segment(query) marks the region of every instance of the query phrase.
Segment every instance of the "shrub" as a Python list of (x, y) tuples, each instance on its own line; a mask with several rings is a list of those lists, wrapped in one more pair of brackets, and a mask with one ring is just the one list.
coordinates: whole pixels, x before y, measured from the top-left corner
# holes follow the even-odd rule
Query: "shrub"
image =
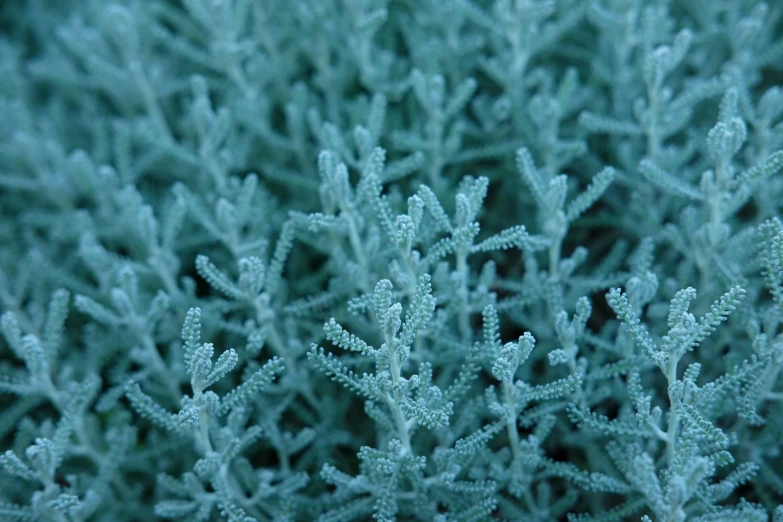
[(783, 117), (781, 8), (752, 0), (449, 0), (79, 0), (33, 0), (0, 5), (0, 242), (0, 520), (61, 522), (172, 519), (192, 521), (617, 521), (783, 521), (783, 235)]

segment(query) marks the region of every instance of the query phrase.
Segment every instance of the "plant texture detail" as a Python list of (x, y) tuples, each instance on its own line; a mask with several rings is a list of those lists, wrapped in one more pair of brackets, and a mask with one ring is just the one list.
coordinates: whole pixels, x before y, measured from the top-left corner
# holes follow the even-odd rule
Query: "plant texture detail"
[(783, 522), (783, 3), (738, 0), (8, 0), (0, 3), (0, 522), (623, 522)]

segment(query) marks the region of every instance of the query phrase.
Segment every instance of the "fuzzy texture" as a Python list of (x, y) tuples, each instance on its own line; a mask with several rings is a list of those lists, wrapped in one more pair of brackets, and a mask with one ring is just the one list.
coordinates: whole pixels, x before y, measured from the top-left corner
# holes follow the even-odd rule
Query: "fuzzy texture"
[(248, 521), (656, 521), (783, 521), (783, 221), (779, 215), (783, 194), (783, 9), (754, 0), (72, 0), (30, 0), (0, 4), (0, 520), (17, 522)]

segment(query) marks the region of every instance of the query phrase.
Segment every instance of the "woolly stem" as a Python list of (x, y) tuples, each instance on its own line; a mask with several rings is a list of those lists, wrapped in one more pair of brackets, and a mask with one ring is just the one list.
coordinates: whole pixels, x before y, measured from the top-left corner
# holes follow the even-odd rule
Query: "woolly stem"
[[(679, 416), (678, 401), (673, 398), (670, 390), (669, 394), (670, 408), (670, 415), (667, 434), (666, 438), (667, 442), (667, 461), (670, 467), (672, 465), (676, 452), (677, 433), (679, 424)], [(676, 382), (677, 364), (679, 360), (670, 356), (666, 374), (669, 391)]]

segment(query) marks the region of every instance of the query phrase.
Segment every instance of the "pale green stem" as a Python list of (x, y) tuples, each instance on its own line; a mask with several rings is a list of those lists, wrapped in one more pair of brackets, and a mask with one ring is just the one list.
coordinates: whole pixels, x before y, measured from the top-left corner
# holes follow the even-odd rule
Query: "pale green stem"
[(768, 392), (765, 397), (767, 400), (779, 402), (783, 402), (783, 393), (779, 392)]
[(204, 408), (200, 408), (198, 416), (199, 416), (199, 436), (204, 449), (208, 452), (212, 452), (213, 450), (209, 434), (209, 412)]
[(549, 272), (551, 277), (557, 279), (558, 277), (559, 265), (561, 254), (562, 242), (562, 238), (553, 238), (552, 243), (549, 248)]
[[(673, 399), (670, 394), (670, 416), (668, 426), (668, 430), (666, 438), (667, 442), (667, 463), (671, 466), (675, 456), (679, 422), (679, 410), (677, 401)], [(669, 388), (676, 382), (677, 367), (678, 359), (670, 356), (666, 375)]]
[(397, 355), (393, 349), (393, 338), (387, 337), (387, 347), (389, 351), (389, 363), (393, 389), (391, 397), (387, 397), (386, 401), (391, 411), (402, 445), (404, 455), (413, 455), (407, 421), (403, 412), (400, 407), (400, 402), (401, 398), (396, 386), (399, 381), (401, 372)]
[(150, 356), (153, 365), (153, 369), (158, 375), (160, 379), (168, 391), (170, 397), (174, 405), (179, 405), (181, 398), (181, 392), (170, 377), (170, 373), (158, 350), (155, 342), (148, 332), (142, 332), (140, 328), (134, 327), (136, 333), (143, 345), (145, 350)]
[(253, 503), (248, 502), (248, 497), (242, 493), (241, 488), (237, 483), (226, 462), (220, 466), (219, 475), (216, 480), (222, 483), (220, 487), (225, 489), (224, 493), (231, 497), (242, 505), (242, 509), (248, 512), (256, 521), (267, 521), (271, 519), (260, 510), (258, 506)]
[[(569, 354), (568, 367), (571, 374), (574, 375), (577, 373), (576, 358), (578, 352), (578, 348), (575, 344), (565, 348)], [(580, 406), (586, 406), (586, 400), (582, 383), (577, 389), (576, 387), (574, 394)]]
[[(433, 130), (429, 133), (428, 140), (433, 146), (433, 151), (428, 172), (429, 181), (433, 188), (440, 187), (441, 176), (444, 164), (442, 153), (443, 125), (443, 121), (437, 121), (432, 125)], [(435, 118), (438, 117), (434, 115), (431, 117)]]
[(722, 196), (726, 186), (725, 171), (726, 165), (720, 162), (716, 167), (714, 185), (710, 194), (706, 195), (709, 199), (710, 223), (710, 239), (713, 243), (718, 237), (719, 226), (723, 223), (724, 217), (722, 207)]
[(341, 212), (341, 217), (344, 217), (348, 226), (348, 236), (354, 256), (361, 269), (361, 274), (358, 283), (363, 292), (368, 293), (371, 291), (365, 275), (369, 273), (368, 263), (362, 247), (362, 243), (354, 217), (351, 208), (346, 202), (341, 200), (339, 204)]
[[(287, 350), (277, 329), (273, 323), (269, 322), (265, 325), (269, 328), (269, 343), (273, 352), (283, 360), (287, 370), (292, 376), (294, 381), (297, 385), (297, 390), (315, 411), (319, 411), (320, 405), (308, 386), (308, 381), (302, 378), (295, 358)], [(261, 313), (260, 305), (256, 302), (254, 304), (257, 314)]]
[(464, 248), (459, 248), (456, 254), (456, 267), (457, 271), (460, 276), (460, 286), (459, 293), (465, 300), (459, 311), (458, 320), (460, 334), (463, 341), (470, 342), (472, 335), (472, 331), (468, 309), (468, 295), (467, 280), (468, 276), (467, 253)]
[(519, 434), (516, 425), (516, 420), (513, 396), (513, 384), (509, 381), (503, 381), (502, 385), (507, 409), (506, 422), (506, 426), (514, 461), (518, 461), (521, 456), (519, 445)]
[[(520, 442), (518, 430), (516, 424), (516, 410), (513, 395), (513, 384), (507, 380), (502, 383), (503, 392), (507, 410), (506, 415), (506, 425), (507, 433), (511, 447), (513, 463), (519, 462), (521, 458)], [(523, 497), (530, 513), (536, 513), (538, 508), (527, 484), (524, 488)]]
[(141, 63), (137, 60), (132, 60), (129, 64), (129, 68), (141, 92), (142, 97), (146, 109), (160, 131), (167, 140), (172, 141), (172, 134), (161, 109), (154, 91), (145, 74)]
[(658, 136), (658, 109), (657, 86), (648, 89), (648, 93), (650, 116), (650, 120), (647, 129), (647, 136), (648, 140), (647, 145), (647, 151), (649, 156), (654, 159), (658, 157), (660, 149), (660, 140)]
[(519, 31), (524, 30), (519, 28), (515, 31), (509, 31), (506, 35), (512, 47), (512, 55), (511, 72), (508, 83), (505, 87), (510, 100), (512, 101), (512, 121), (516, 135), (519, 137), (523, 129), (522, 115), (524, 114), (525, 90), (522, 86), (524, 85), (524, 77), (530, 56), (525, 51), (519, 36)]

